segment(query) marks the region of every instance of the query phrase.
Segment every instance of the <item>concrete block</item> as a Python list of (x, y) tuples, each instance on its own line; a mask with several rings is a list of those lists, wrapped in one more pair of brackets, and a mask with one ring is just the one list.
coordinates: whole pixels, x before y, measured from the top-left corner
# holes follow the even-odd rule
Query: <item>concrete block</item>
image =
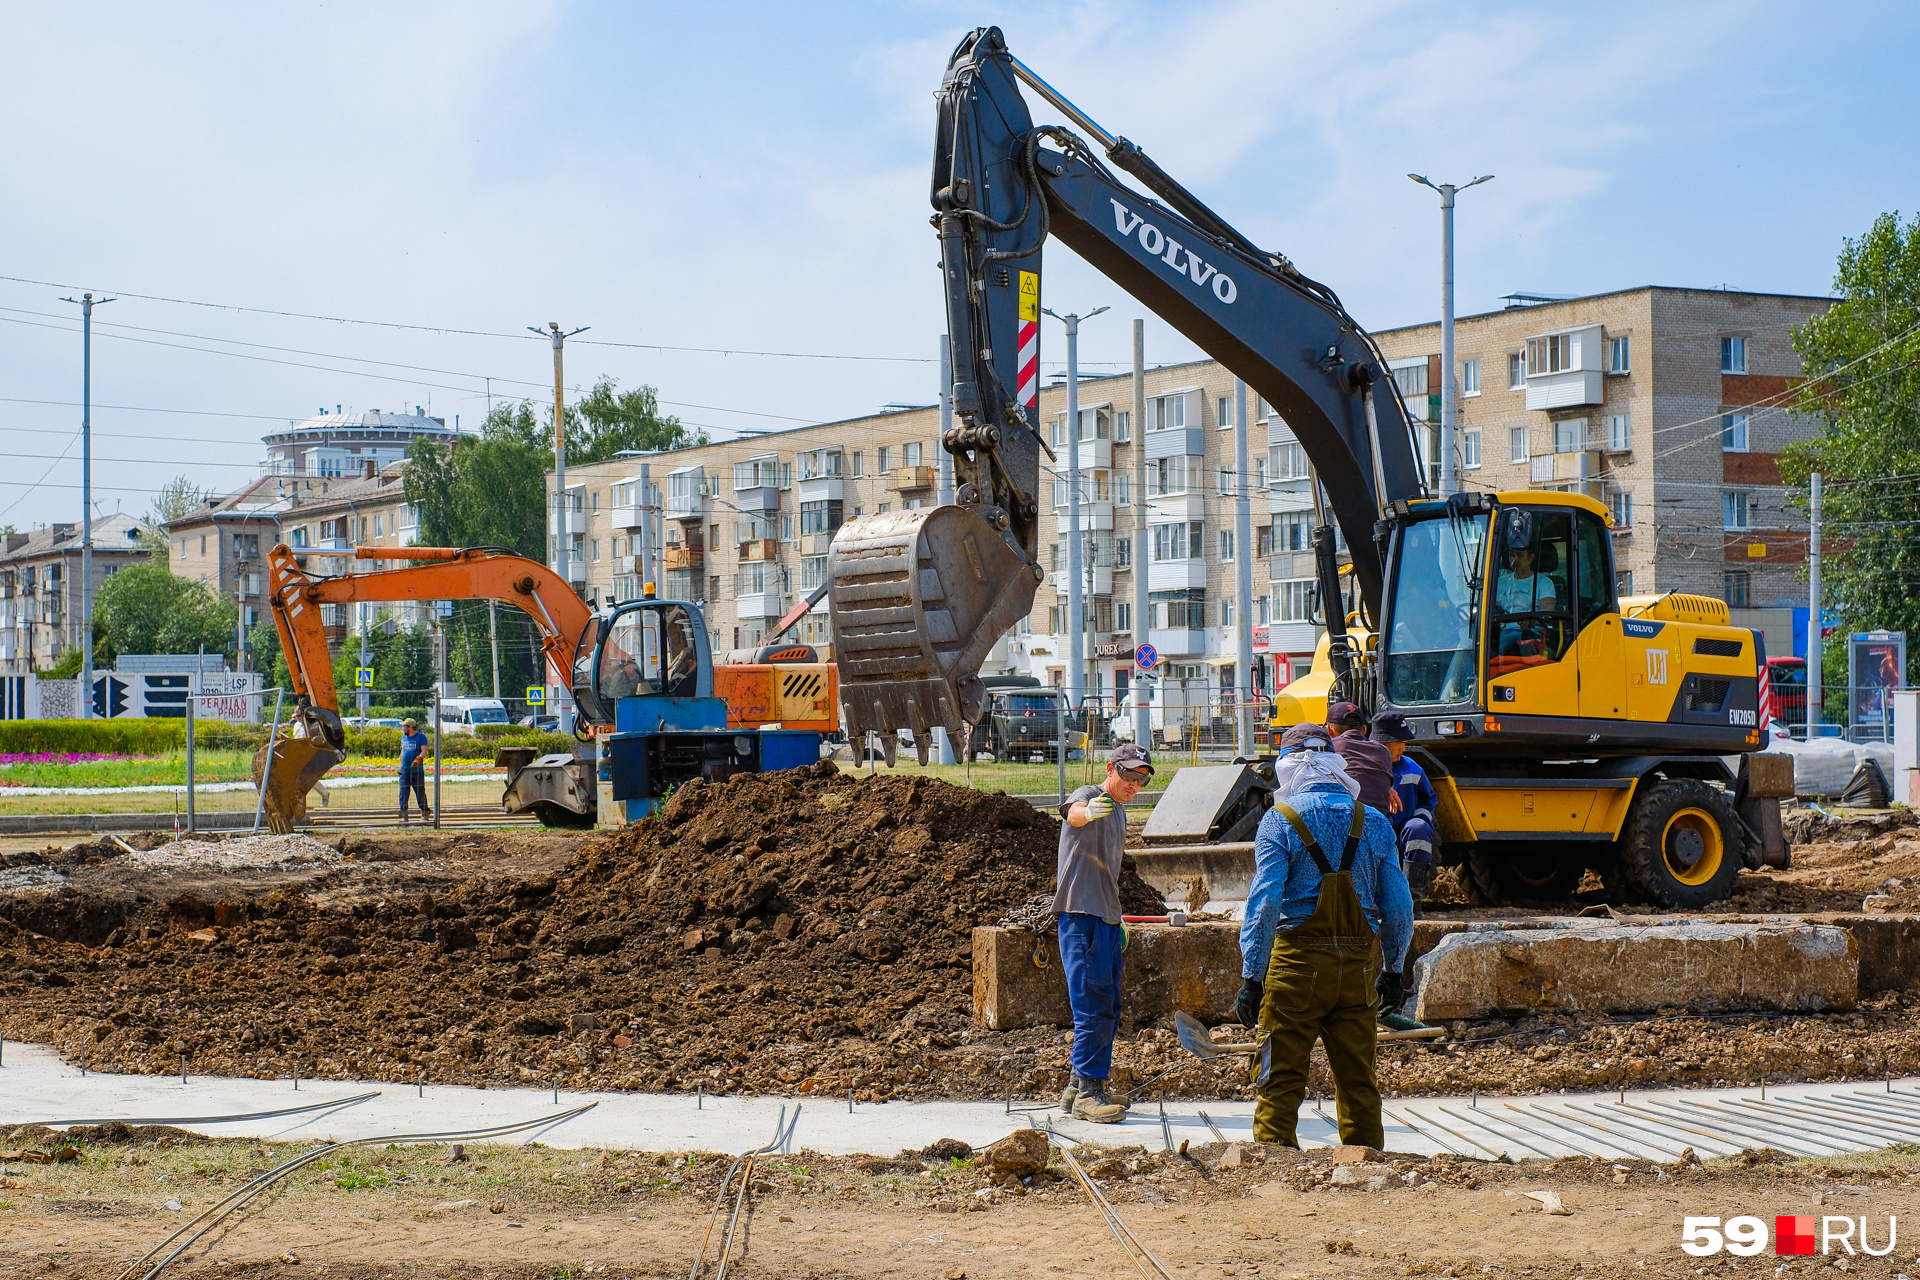
[(1415, 966), (1419, 987), (1415, 1016), (1425, 1022), (1547, 1011), (1596, 1015), (1678, 1008), (1693, 1012), (1760, 1010), (1825, 1011), (1852, 1008), (1860, 986), (1860, 946), (1848, 930), (1831, 925), (1700, 922), (1639, 926), (1583, 920), (1560, 927), (1511, 931), (1468, 931), (1447, 936)]
[[(1184, 926), (1131, 925), (1123, 979), (1123, 1016), (1138, 1022), (1151, 1021), (1181, 1009), (1210, 1024), (1230, 1020), (1241, 979), (1237, 923), (1203, 923)], [(973, 930), (974, 1017), (977, 1025), (996, 1030), (1035, 1026), (1071, 1026), (1071, 1016), (1056, 935), (1037, 936), (1027, 930), (980, 927)]]
[(1920, 916), (1905, 914), (1816, 913), (1801, 918), (1810, 923), (1844, 928), (1854, 939), (1859, 949), (1859, 989), (1863, 993), (1920, 989)]

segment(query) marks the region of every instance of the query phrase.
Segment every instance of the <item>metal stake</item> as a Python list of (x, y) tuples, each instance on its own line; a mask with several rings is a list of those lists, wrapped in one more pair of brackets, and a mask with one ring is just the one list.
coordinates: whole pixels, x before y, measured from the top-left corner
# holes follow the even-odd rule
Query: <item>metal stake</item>
[(704, 1084), (697, 1084), (696, 1105), (697, 1110), (703, 1110), (704, 1100)]

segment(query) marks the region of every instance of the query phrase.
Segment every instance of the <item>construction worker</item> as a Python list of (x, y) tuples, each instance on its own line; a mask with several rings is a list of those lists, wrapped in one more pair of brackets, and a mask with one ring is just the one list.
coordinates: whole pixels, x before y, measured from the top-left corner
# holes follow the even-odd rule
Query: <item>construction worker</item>
[(1339, 701), (1329, 705), (1325, 727), (1333, 742), (1333, 749), (1346, 763), (1348, 775), (1359, 785), (1359, 796), (1362, 802), (1390, 817), (1393, 812), (1391, 756), (1384, 746), (1369, 740), (1366, 734), (1368, 722), (1356, 704), (1349, 701)]
[(1072, 1076), (1062, 1094), (1059, 1106), (1077, 1118), (1098, 1123), (1116, 1123), (1124, 1117), (1129, 1103), (1112, 1099), (1107, 1090), (1114, 1040), (1121, 1013), (1121, 985), (1125, 936), (1118, 888), (1126, 835), (1125, 806), (1154, 773), (1148, 751), (1136, 743), (1123, 743), (1110, 752), (1104, 782), (1075, 789), (1063, 807), (1057, 858), (1057, 884), (1054, 905), (1058, 918), (1058, 940), (1073, 1019)]
[(419, 729), (416, 721), (409, 716), (403, 722), (402, 728), (399, 775), (399, 816), (403, 824), (408, 818), (409, 791), (416, 793), (423, 822), (432, 819), (424, 785), (424, 757), (429, 745), (428, 737)]
[[(1388, 819), (1379, 811), (1356, 801), (1337, 780), (1308, 781), (1264, 816), (1255, 837), (1255, 869), (1242, 930), (1243, 985), (1236, 1007), (1241, 1023), (1265, 1032), (1254, 1063), (1257, 1094), (1253, 1135), (1256, 1141), (1297, 1147), (1296, 1123), (1315, 1039), (1324, 1042), (1336, 1089), (1342, 1143), (1383, 1147), (1384, 1131), (1374, 1065), (1377, 1009), (1398, 1007), (1405, 999), (1400, 976), (1411, 935), (1412, 906)], [(1322, 726), (1307, 724), (1287, 729), (1280, 748), (1312, 751), (1326, 741)], [(1376, 981), (1368, 982), (1376, 929), (1386, 965)]]
[(1376, 714), (1371, 723), (1371, 740), (1386, 747), (1392, 758), (1393, 788), (1398, 804), (1389, 817), (1395, 830), (1401, 867), (1416, 905), (1425, 898), (1433, 883), (1435, 847), (1438, 839), (1433, 817), (1438, 796), (1420, 765), (1406, 754), (1408, 742), (1414, 737), (1412, 729), (1402, 712), (1384, 711)]

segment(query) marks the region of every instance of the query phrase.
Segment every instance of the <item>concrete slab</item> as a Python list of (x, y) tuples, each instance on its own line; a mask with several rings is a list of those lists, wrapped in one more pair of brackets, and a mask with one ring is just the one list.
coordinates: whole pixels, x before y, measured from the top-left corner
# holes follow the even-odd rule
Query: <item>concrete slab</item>
[(1449, 935), (1415, 965), (1418, 988), (1415, 1017), (1430, 1022), (1489, 1017), (1511, 1012), (1550, 1011), (1590, 1014), (1649, 1012), (1666, 1007), (1704, 1013), (1752, 1010), (1825, 1011), (1853, 1008), (1859, 991), (1859, 945), (1845, 928), (1803, 923), (1735, 923), (1693, 920), (1649, 926), (1625, 925), (1607, 919), (1579, 919), (1554, 928), (1519, 931), (1470, 931)]
[[(1230, 1019), (1241, 978), (1237, 924), (1204, 923), (1182, 926), (1132, 925), (1124, 966), (1123, 1007), (1128, 1017), (1144, 1023), (1182, 1009), (1212, 1024)], [(1039, 936), (1027, 930), (980, 927), (973, 930), (974, 1014), (976, 1024), (993, 1029), (1072, 1025), (1056, 934)]]
[[(560, 1092), (557, 1107), (550, 1091), (304, 1081), (296, 1092), (288, 1081), (87, 1074), (43, 1046), (8, 1044), (0, 1071), (0, 1127), (63, 1121), (167, 1121), (209, 1136), (290, 1142), (319, 1142), (524, 1122), (594, 1101), (595, 1109), (570, 1120), (503, 1140), (562, 1148), (745, 1151), (771, 1139), (782, 1108), (803, 1107), (789, 1147), (831, 1154), (896, 1154), (954, 1136), (978, 1149), (1033, 1121), (1072, 1139), (1110, 1146), (1141, 1144), (1153, 1150), (1215, 1141), (1202, 1111), (1228, 1141), (1251, 1141), (1252, 1102), (1235, 1098), (1166, 1106), (1144, 1101), (1122, 1125), (1100, 1126), (1067, 1119), (1035, 1099), (1010, 1115), (1004, 1102), (924, 1102), (856, 1105), (822, 1098), (694, 1098), (683, 1095)], [(1894, 1142), (1920, 1141), (1920, 1078), (1894, 1081), (1634, 1093), (1396, 1098), (1385, 1102), (1387, 1149), (1418, 1156), (1447, 1152), (1477, 1158), (1579, 1155), (1673, 1160), (1688, 1146), (1705, 1157), (1766, 1145), (1806, 1156), (1868, 1150)], [(1331, 1099), (1301, 1107), (1298, 1132), (1305, 1148), (1338, 1146)], [(195, 1117), (249, 1113), (344, 1099), (373, 1090), (378, 1096), (354, 1105), (299, 1115), (214, 1123), (182, 1123)]]

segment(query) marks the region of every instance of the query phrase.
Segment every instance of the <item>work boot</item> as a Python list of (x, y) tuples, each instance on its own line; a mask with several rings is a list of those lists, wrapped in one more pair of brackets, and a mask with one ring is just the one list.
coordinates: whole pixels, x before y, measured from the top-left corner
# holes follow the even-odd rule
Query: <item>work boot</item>
[(407, 823), (409, 818), (408, 809), (402, 808), (399, 811), (399, 820), (403, 825)]
[(1060, 1096), (1059, 1109), (1070, 1116), (1073, 1112), (1074, 1106), (1080, 1090), (1080, 1077), (1070, 1074), (1069, 1079)]
[(1074, 1118), (1094, 1123), (1107, 1124), (1117, 1123), (1125, 1118), (1127, 1107), (1123, 1103), (1114, 1101), (1108, 1094), (1105, 1080), (1082, 1078), (1077, 1080), (1078, 1093), (1072, 1112)]

